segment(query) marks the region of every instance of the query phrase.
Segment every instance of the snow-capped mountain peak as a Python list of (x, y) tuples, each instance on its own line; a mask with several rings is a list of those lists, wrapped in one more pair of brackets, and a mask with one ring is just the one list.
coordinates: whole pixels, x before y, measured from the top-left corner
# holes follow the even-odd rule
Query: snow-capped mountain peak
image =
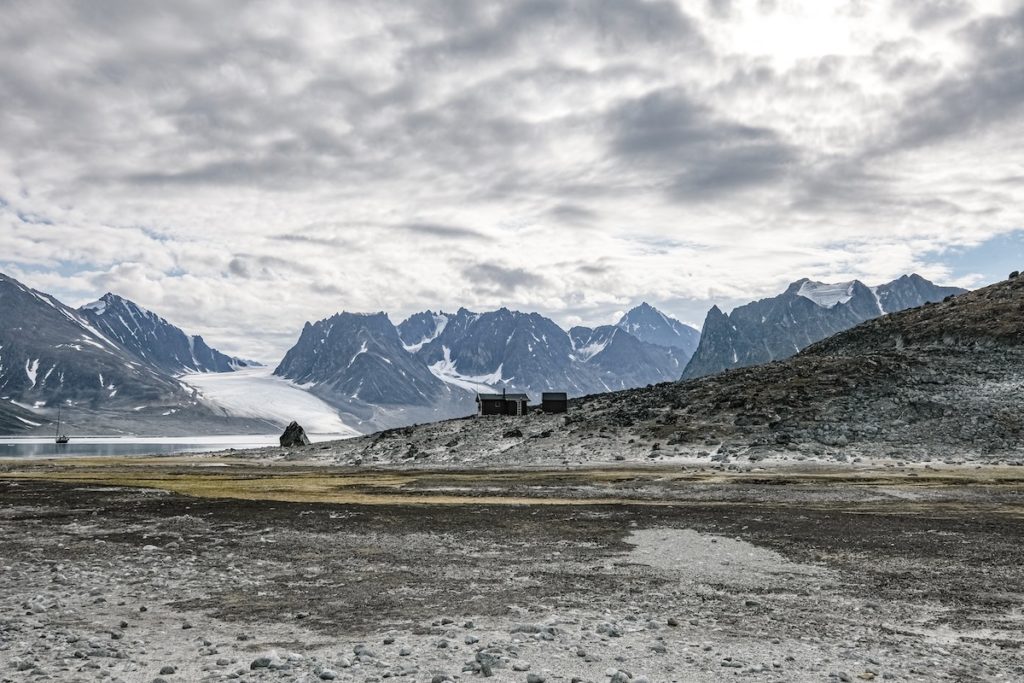
[(616, 325), (643, 342), (682, 350), (688, 356), (694, 352), (701, 336), (698, 330), (668, 316), (648, 303), (644, 302), (623, 315)]
[(857, 280), (830, 284), (805, 279), (800, 281), (796, 294), (807, 299), (824, 308), (830, 308), (838, 304), (846, 304), (853, 298), (855, 285), (859, 284)]
[(167, 373), (178, 374), (189, 372), (229, 372), (246, 365), (245, 361), (230, 357), (208, 346), (201, 336), (190, 336), (160, 316), (130, 300), (108, 292), (98, 300), (80, 307), (77, 313), (104, 336), (127, 348), (148, 363)]

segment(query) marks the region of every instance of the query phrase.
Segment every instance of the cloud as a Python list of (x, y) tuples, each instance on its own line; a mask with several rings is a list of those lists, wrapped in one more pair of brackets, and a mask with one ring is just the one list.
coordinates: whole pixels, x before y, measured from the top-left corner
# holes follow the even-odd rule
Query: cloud
[(1024, 9), (997, 0), (858, 2), (674, 2), (667, 0), (373, 0), (289, 2), (100, 0), (93, 2), (10, 0), (0, 10), (0, 268), (78, 304), (111, 288), (233, 353), (270, 360), (281, 356), (305, 322), (342, 310), (387, 311), (396, 319), (420, 309), (501, 306), (540, 311), (563, 321), (601, 322), (645, 298), (698, 323), (709, 306), (768, 295), (803, 275), (889, 279), (912, 269), (961, 277), (949, 255), (1024, 226), (1022, 29)]
[(411, 223), (400, 226), (402, 230), (414, 234), (447, 239), (468, 239), (477, 240), (486, 239), (486, 235), (481, 232), (467, 228), (429, 223)]
[(1024, 61), (1020, 57), (1024, 49), (1024, 6), (1010, 16), (984, 17), (971, 22), (959, 32), (965, 47), (970, 51), (971, 59), (965, 66), (935, 84), (911, 93), (913, 109), (902, 114), (893, 127), (891, 135), (883, 138), (876, 152), (887, 152), (921, 147), (955, 137), (962, 138), (986, 132), (990, 127), (1008, 120), (1018, 120), (1024, 109)]
[(893, 11), (898, 15), (906, 16), (914, 29), (927, 29), (951, 21), (963, 18), (970, 14), (970, 4), (963, 0), (893, 0)]
[(519, 289), (535, 287), (544, 283), (544, 278), (523, 268), (510, 268), (492, 262), (469, 265), (461, 271), (463, 276), (470, 280), (473, 286), (481, 286), (491, 293), (514, 292)]
[(612, 131), (611, 152), (617, 159), (628, 164), (648, 167), (661, 177), (671, 198), (678, 201), (692, 201), (730, 194), (751, 187), (759, 187), (783, 180), (789, 168), (799, 160), (799, 151), (781, 139), (775, 131), (764, 127), (739, 123), (718, 115), (708, 107), (695, 102), (679, 89), (674, 88), (654, 92), (621, 104), (610, 113), (607, 124)]

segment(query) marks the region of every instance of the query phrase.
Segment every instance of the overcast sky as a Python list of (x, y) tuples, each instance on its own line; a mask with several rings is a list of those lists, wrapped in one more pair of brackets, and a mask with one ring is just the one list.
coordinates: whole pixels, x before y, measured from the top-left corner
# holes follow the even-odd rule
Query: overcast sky
[(774, 294), (799, 277), (879, 283), (913, 270), (940, 282), (972, 286), (1000, 279), (1024, 257), (1024, 3), (999, 0), (679, 0), (456, 0), (296, 2), (4, 0), (0, 5), (0, 270), (77, 306), (109, 290), (131, 298), (226, 351), (273, 361), (296, 339), (303, 323), (341, 311), (388, 311), (395, 321), (416, 310), (514, 308), (544, 312), (563, 325), (605, 323), (643, 299), (699, 327), (707, 310)]

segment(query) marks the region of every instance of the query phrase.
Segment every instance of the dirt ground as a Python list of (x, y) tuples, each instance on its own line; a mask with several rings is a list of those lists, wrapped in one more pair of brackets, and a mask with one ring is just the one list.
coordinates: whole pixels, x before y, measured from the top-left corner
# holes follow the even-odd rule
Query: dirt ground
[(1018, 469), (783, 470), (735, 473), (705, 469), (647, 468), (402, 473), (182, 459), (0, 464), (0, 681), (411, 680), (614, 681), (1024, 680), (1024, 484)]

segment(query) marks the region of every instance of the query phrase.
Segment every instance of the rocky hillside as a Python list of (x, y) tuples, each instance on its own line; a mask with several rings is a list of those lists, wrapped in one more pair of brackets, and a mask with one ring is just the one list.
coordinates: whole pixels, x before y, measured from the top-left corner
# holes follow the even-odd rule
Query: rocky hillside
[(937, 303), (875, 319), (812, 346), (791, 359), (695, 380), (585, 397), (571, 402), (570, 415), (468, 419), (393, 431), (335, 445), (320, 456), (345, 462), (470, 463), (592, 462), (622, 459), (656, 460), (686, 458), (747, 462), (768, 458), (886, 459), (1020, 462), (1024, 456), (1024, 278), (1016, 278)]
[(707, 315), (699, 345), (683, 374), (684, 380), (701, 377), (727, 370), (765, 363), (790, 357), (809, 345), (879, 316), (942, 300), (948, 296), (964, 293), (963, 289), (937, 286), (917, 275), (909, 275), (877, 287), (870, 287), (858, 281), (830, 284), (803, 279), (793, 283), (781, 295), (740, 306), (727, 315), (715, 306)]

